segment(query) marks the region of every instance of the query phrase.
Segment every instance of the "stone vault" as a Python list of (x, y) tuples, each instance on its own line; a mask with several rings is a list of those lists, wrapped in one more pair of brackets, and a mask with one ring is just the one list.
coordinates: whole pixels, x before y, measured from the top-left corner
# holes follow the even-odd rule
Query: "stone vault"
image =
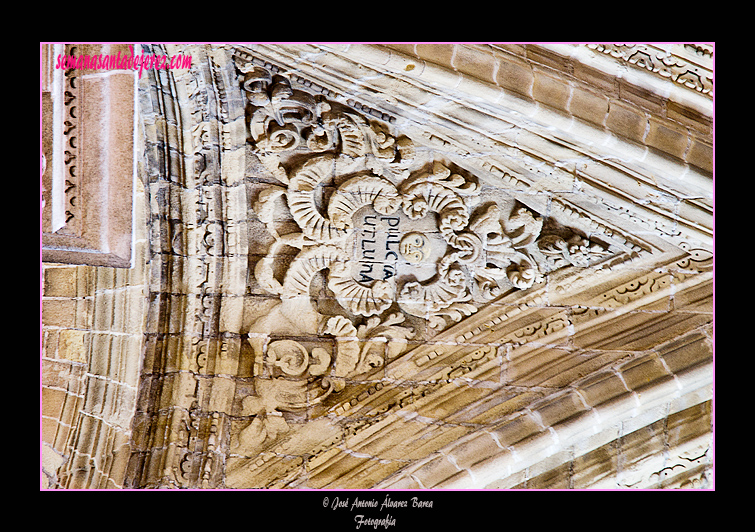
[[(259, 488), (418, 489), (441, 488), (713, 488), (713, 46), (704, 45), (461, 45), (420, 43), (395, 45), (141, 45), (148, 53), (191, 56), (191, 68), (130, 73), (133, 98), (133, 179), (129, 251), (100, 251), (94, 263), (66, 247), (95, 231), (75, 216), (45, 225), (42, 321), (42, 483), (54, 488)], [(49, 141), (44, 159), (59, 162), (44, 168), (51, 212), (81, 190), (84, 198), (97, 197), (98, 173), (74, 172)], [(72, 83), (67, 72), (68, 95), (92, 103), (97, 73)], [(55, 197), (55, 167), (79, 179)], [(115, 184), (122, 164), (100, 163)], [(88, 162), (95, 157), (84, 147), (73, 154)], [(86, 132), (87, 114), (74, 123)]]

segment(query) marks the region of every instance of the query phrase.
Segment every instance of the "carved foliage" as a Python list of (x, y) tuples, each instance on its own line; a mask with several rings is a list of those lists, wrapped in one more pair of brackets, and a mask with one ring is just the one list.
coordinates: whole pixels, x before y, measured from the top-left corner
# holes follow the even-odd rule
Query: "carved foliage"
[[(255, 277), (263, 288), (280, 297), (280, 304), (252, 325), (248, 337), (255, 353), (255, 395), (243, 399), (243, 415), (255, 416), (253, 422), (238, 435), (237, 448), (256, 448), (286, 432), (288, 425), (281, 413), (303, 410), (343, 389), (347, 379), (365, 373), (401, 353), (415, 334), (413, 326), (423, 322), (437, 332), (477, 311), (479, 305), (512, 289), (527, 289), (540, 280), (544, 271), (567, 265), (585, 266), (588, 261), (589, 243), (542, 238), (543, 219), (522, 205), (504, 207), (493, 202), (480, 204), (478, 180), (438, 160), (418, 160), (411, 140), (392, 134), (383, 124), (372, 122), (341, 104), (293, 87), (287, 77), (258, 66), (242, 64), (240, 80), (248, 101), (249, 142), (255, 154), (281, 185), (271, 185), (260, 193), (252, 207), (275, 240), (255, 268)], [(314, 277), (323, 275), (341, 310), (333, 316), (321, 313), (312, 303), (309, 292)], [(305, 346), (292, 338), (316, 335), (333, 339), (332, 350)], [(299, 229), (283, 234), (275, 221), (286, 211)], [(296, 257), (280, 272), (278, 268), (282, 249), (297, 249)], [(538, 246), (550, 264), (539, 264)], [(325, 189), (333, 190), (326, 199)]]
[[(712, 95), (713, 87), (712, 72), (692, 64), (671, 53), (648, 45), (636, 44), (587, 44), (588, 47), (652, 72), (671, 79), (675, 82), (686, 86), (703, 94)], [(700, 51), (700, 55), (713, 55), (708, 47), (697, 47), (693, 45), (684, 45)]]
[(597, 258), (608, 255), (607, 250), (585, 238), (575, 234), (567, 240), (560, 236), (556, 235), (547, 235), (538, 240), (538, 247), (546, 258), (545, 263), (549, 269), (556, 269), (570, 265), (581, 267), (586, 267)]

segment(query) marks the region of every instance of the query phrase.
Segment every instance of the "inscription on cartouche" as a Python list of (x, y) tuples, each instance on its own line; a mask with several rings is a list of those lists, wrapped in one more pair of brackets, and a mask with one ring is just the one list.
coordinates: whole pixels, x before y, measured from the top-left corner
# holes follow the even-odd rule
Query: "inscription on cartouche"
[(364, 216), (362, 220), (362, 225), (357, 237), (357, 250), (359, 262), (358, 282), (369, 283), (376, 279), (387, 280), (397, 275), (397, 264), (400, 259), (399, 251), (401, 228), (401, 219), (397, 216), (382, 216), (369, 214)]
[(381, 280), (385, 281), (396, 277), (402, 264), (416, 266), (427, 263), (432, 251), (430, 239), (416, 228), (411, 226), (411, 220), (404, 219), (401, 215), (391, 216), (379, 215), (373, 211), (358, 218), (359, 222), (355, 247), (356, 259), (360, 268), (355, 272), (354, 279), (359, 282), (368, 284), (376, 280)]

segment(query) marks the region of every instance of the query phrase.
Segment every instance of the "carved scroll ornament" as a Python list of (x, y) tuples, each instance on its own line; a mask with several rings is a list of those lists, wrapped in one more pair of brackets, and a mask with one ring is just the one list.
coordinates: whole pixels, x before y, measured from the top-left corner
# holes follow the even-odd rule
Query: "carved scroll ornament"
[[(694, 64), (673, 53), (648, 44), (599, 44), (588, 44), (587, 47), (660, 75), (673, 81), (707, 95), (713, 96), (713, 74), (709, 69)], [(713, 52), (712, 47), (705, 45), (684, 44), (685, 48), (693, 50), (696, 55), (705, 56), (712, 58)]]
[[(289, 430), (281, 412), (297, 412), (319, 403), (345, 387), (347, 380), (369, 371), (403, 352), (423, 322), (436, 332), (477, 311), (478, 306), (510, 289), (526, 289), (542, 278), (543, 267), (533, 255), (543, 227), (543, 219), (522, 205), (506, 209), (494, 202), (481, 202), (478, 180), (437, 160), (419, 160), (408, 137), (392, 135), (384, 124), (370, 121), (343, 105), (292, 87), (290, 79), (257, 66), (240, 65), (241, 82), (248, 100), (249, 142), (255, 155), (282, 185), (269, 185), (251, 206), (275, 240), (255, 268), (255, 277), (261, 286), (281, 299), (273, 310), (253, 323), (248, 336), (255, 355), (255, 394), (243, 400), (243, 414), (256, 417), (237, 437), (237, 448), (255, 448)], [(322, 275), (340, 310), (332, 314), (322, 314), (309, 294), (314, 277)], [(334, 338), (332, 353), (320, 346), (309, 348), (292, 338), (313, 337)], [(283, 213), (295, 221), (298, 231), (281, 234), (277, 222)], [(281, 269), (282, 250), (295, 250), (296, 256)], [(549, 240), (544, 248), (560, 251), (559, 242)]]

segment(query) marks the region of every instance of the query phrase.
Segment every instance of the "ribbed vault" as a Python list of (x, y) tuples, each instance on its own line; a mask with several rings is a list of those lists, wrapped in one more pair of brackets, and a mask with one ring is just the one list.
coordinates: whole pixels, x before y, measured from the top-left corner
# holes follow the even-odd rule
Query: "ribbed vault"
[[(139, 175), (146, 197), (145, 316), (138, 394), (132, 416), (129, 463), (116, 484), (121, 487), (412, 489), (441, 488), (651, 488), (712, 486), (713, 367), (712, 90), (704, 60), (693, 61), (692, 49), (514, 45), (288, 45), (154, 45), (160, 53), (192, 55), (191, 69), (148, 71), (138, 84)], [(410, 259), (408, 236), (424, 235), (424, 253)], [(376, 241), (385, 248), (379, 267), (368, 252)], [(676, 71), (657, 58), (677, 57)], [(383, 219), (382, 236), (371, 227)]]

